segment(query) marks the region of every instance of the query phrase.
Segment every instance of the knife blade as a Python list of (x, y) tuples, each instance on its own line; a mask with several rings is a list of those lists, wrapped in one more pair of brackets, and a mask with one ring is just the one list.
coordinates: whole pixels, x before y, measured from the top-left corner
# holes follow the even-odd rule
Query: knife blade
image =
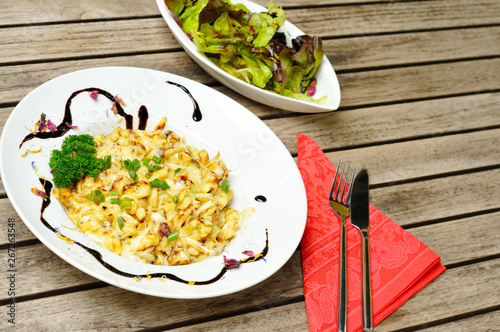
[(368, 171), (363, 168), (356, 176), (353, 182), (353, 186), (351, 195), (350, 212), (351, 224), (360, 231), (362, 244), (362, 303), (363, 325), (363, 331), (373, 331), (373, 326), (371, 292), (370, 260), (369, 255), (369, 178)]

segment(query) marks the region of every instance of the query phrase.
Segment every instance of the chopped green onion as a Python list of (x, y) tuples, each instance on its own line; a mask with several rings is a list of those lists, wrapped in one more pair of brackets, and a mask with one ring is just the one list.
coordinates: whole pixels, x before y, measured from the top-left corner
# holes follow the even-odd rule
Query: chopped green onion
[(134, 170), (130, 169), (129, 172), (129, 174), (134, 181), (134, 182), (138, 182), (138, 176), (136, 172)]
[(139, 160), (138, 159), (134, 159), (131, 163), (132, 168), (135, 172), (136, 171), (141, 167), (141, 164)]
[(183, 169), (179, 167), (180, 168), (175, 169), (174, 172), (177, 173), (181, 171)]
[(122, 217), (119, 217), (118, 222), (117, 220), (120, 229), (122, 229), (124, 225)]
[(160, 186), (160, 182), (159, 179), (155, 178), (157, 179), (155, 179), (152, 181), (150, 181), (150, 186), (153, 188)]
[(121, 201), (120, 205), (121, 209), (121, 210), (130, 209), (132, 204), (130, 198), (128, 197), (124, 197)]
[(100, 202), (104, 202), (105, 201), (105, 197), (104, 196), (100, 190), (95, 190), (95, 195)]
[(130, 165), (130, 160), (127, 159), (122, 161), (122, 165), (123, 167), (128, 169)]
[(229, 187), (229, 185), (224, 179), (220, 184), (221, 189), (225, 192), (228, 193)]
[(179, 199), (178, 195), (174, 195), (172, 198), (173, 202), (176, 203), (180, 200)]
[(170, 233), (167, 237), (167, 242), (173, 241), (173, 240), (177, 239), (179, 234), (179, 230), (177, 230), (175, 231)]
[(91, 201), (94, 201), (96, 197), (95, 193), (93, 192), (92, 192), (88, 195), (88, 199)]
[(110, 193), (110, 195), (114, 196), (118, 196), (119, 194), (119, 192), (114, 190), (111, 190)]
[(212, 219), (206, 218), (205, 217), (203, 221), (206, 226), (213, 226), (213, 224), (211, 220)]
[(111, 166), (111, 155), (108, 155), (104, 157), (104, 170), (106, 170), (110, 168)]
[(118, 198), (110, 198), (110, 200), (111, 204), (115, 204), (119, 205), (121, 204), (121, 200)]
[(146, 156), (143, 160), (143, 165), (145, 166), (149, 166), (149, 163), (150, 161)]
[(161, 166), (159, 165), (149, 165), (148, 167), (148, 171), (151, 172), (155, 170), (161, 169)]
[(157, 156), (153, 156), (152, 159), (155, 163), (159, 164), (162, 163), (162, 158), (161, 158)]
[(159, 182), (159, 185), (161, 189), (165, 190), (170, 188), (170, 186), (165, 182), (167, 181), (163, 180)]
[(147, 179), (148, 178), (149, 179), (152, 175), (152, 173), (151, 172), (147, 172), (145, 175)]

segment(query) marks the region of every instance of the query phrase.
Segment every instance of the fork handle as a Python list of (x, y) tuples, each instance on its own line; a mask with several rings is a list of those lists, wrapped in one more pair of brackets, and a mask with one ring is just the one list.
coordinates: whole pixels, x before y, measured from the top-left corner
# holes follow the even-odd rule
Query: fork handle
[(346, 275), (347, 271), (346, 252), (346, 223), (344, 218), (341, 218), (340, 248), (340, 265), (339, 288), (338, 325), (338, 331), (343, 332), (347, 331), (346, 327), (347, 313), (347, 279)]
[(372, 306), (371, 287), (370, 265), (369, 248), (369, 238), (368, 229), (361, 230), (362, 242), (362, 295), (363, 329), (364, 332), (371, 331), (373, 330)]

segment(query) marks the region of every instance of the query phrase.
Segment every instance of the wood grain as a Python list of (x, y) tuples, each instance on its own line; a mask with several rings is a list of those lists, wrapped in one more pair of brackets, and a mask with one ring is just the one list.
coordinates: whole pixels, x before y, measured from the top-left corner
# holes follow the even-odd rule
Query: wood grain
[(484, 59), (486, 60), (470, 61), (390, 69), (348, 73), (338, 75), (342, 93), (341, 107), (348, 107), (400, 102), (457, 95), (494, 91), (500, 89), (500, 84), (496, 78), (500, 75), (500, 59)]
[[(493, 278), (500, 272), (500, 259), (496, 259), (446, 271), (383, 321), (377, 328), (377, 332), (393, 331), (403, 326), (410, 327), (424, 325), (437, 320), (444, 320), (454, 316), (471, 312), (469, 304), (474, 303), (480, 304), (474, 309), (481, 310), (498, 306), (500, 298), (500, 278)], [(409, 314), (418, 312), (417, 315)]]
[[(320, 19), (335, 19), (335, 26), (337, 31), (341, 31), (342, 27), (351, 24), (366, 26), (375, 31), (397, 22), (402, 30), (409, 27), (409, 22), (416, 21), (417, 28), (430, 26), (437, 28), (447, 25), (458, 24), (462, 25), (479, 24), (486, 22), (499, 22), (494, 14), (498, 7), (494, 1), (473, 1), (469, 0), (453, 1), (436, 1), (430, 6), (421, 6), (418, 1), (410, 4), (395, 2), (389, 4), (384, 1), (376, 0), (368, 0), (361, 3), (369, 3), (369, 6), (351, 6), (357, 2), (347, 0), (320, 0), (313, 4), (317, 6), (324, 6), (321, 11), (327, 13), (317, 17), (309, 13), (312, 9), (304, 9), (300, 15), (290, 15), (291, 10), (286, 11), (287, 17), (292, 23), (303, 22), (311, 22), (311, 29), (317, 29), (318, 24), (313, 24)], [(136, 2), (128, 0), (124, 1), (114, 0), (105, 2), (94, 0), (90, 0), (83, 3), (75, 3), (69, 4), (63, 0), (50, 1), (46, 0), (34, 2), (27, 0), (15, 1), (15, 6), (3, 6), (0, 12), (0, 19), (1, 25), (22, 25), (49, 22), (84, 21), (106, 19), (116, 19), (137, 18), (160, 15), (155, 1)], [(276, 5), (285, 7), (307, 7), (312, 5), (306, 0), (288, 0), (286, 1), (275, 1)], [(260, 6), (267, 7), (269, 0), (255, 0)], [(383, 17), (382, 24), (375, 24), (376, 17)], [(431, 14), (438, 11), (439, 15)]]
[(407, 65), (483, 57), (496, 56), (500, 55), (500, 27), (480, 27), (474, 28), (426, 31), (392, 34), (373, 35), (347, 38), (338, 38), (323, 40), (323, 47), (325, 52), (336, 71), (340, 72), (350, 70), (370, 69), (391, 66), (409, 66)]
[[(500, 233), (492, 231), (496, 229), (500, 219), (500, 213), (496, 212), (443, 222), (409, 229), (408, 232), (412, 234), (422, 241), (442, 258), (442, 263), (448, 266), (454, 265), (468, 261), (472, 261), (497, 256), (500, 252)], [(469, 226), (474, 224), (474, 227)]]
[[(81, 58), (141, 53), (180, 51), (180, 47), (162, 18), (147, 18), (132, 20), (106, 21), (36, 26), (23, 26), (0, 29), (0, 64)], [(326, 54), (337, 71), (409, 64), (456, 59), (493, 56), (500, 54), (500, 28), (495, 26), (466, 29), (457, 29), (394, 34), (330, 39), (325, 39), (322, 44)], [(352, 25), (349, 30), (354, 34), (359, 25)], [(459, 51), (456, 47), (457, 44), (463, 45)], [(315, 35), (322, 31), (313, 31)]]
[(500, 201), (494, 198), (500, 196), (500, 169), (476, 172), (469, 174), (451, 176), (431, 180), (405, 184), (376, 189), (370, 192), (370, 201), (390, 218), (402, 226), (425, 222), (434, 221), (452, 217), (459, 217), (476, 213), (487, 210), (496, 210), (500, 208)]
[(88, 0), (84, 2), (68, 2), (64, 0), (47, 1), (47, 0), (33, 2), (29, 0), (20, 0), (8, 6), (1, 6), (0, 15), (0, 19), (1, 25), (22, 25), (38, 23), (76, 21), (84, 21), (100, 19), (112, 19), (134, 17), (141, 17), (153, 15), (160, 15), (155, 1), (111, 0), (113, 1)]
[(298, 332), (308, 331), (307, 319), (304, 302), (300, 302), (256, 312), (248, 313), (232, 317), (184, 327), (176, 328), (168, 331), (175, 332), (187, 332), (195, 330), (201, 332), (225, 332), (242, 331), (291, 332), (297, 331)]
[[(180, 324), (187, 319), (212, 319), (212, 308), (218, 308), (217, 314), (236, 312), (243, 307), (247, 310), (264, 310), (287, 298), (301, 296), (301, 285), (293, 286), (293, 279), (289, 279), (290, 275), (300, 271), (293, 272), (289, 270), (291, 263), (269, 280), (239, 294), (204, 300), (172, 300), (143, 296), (114, 287), (108, 287), (17, 303), (18, 307), (26, 316), (20, 323), (19, 328), (35, 324), (43, 329), (70, 329), (74, 331), (94, 331), (104, 324), (111, 330), (131, 331), (140, 328), (165, 327)], [(417, 326), (448, 318), (458, 312), (463, 314), (500, 305), (500, 279), (490, 277), (500, 272), (500, 260), (497, 259), (448, 270), (393, 313), (378, 326), (377, 330), (390, 331), (402, 326)], [(279, 324), (281, 316), (269, 315), (270, 319), (277, 319), (270, 326)], [(272, 287), (280, 282), (286, 283), (278, 289)], [(106, 308), (106, 315), (101, 315), (99, 308)], [(165, 308), (168, 308), (169, 315), (165, 315)], [(66, 319), (67, 315), (72, 316), (70, 321)], [(126, 319), (132, 315), (137, 319)], [(408, 314), (418, 311), (419, 315)], [(453, 313), (447, 306), (453, 306)], [(246, 303), (242, 303), (242, 298), (246, 298)], [(80, 301), (74, 301), (76, 295)], [(424, 308), (421, 303), (427, 303)], [(258, 311), (259, 315), (266, 314)], [(124, 307), (124, 303), (131, 304)]]
[(427, 328), (420, 329), (420, 331), (425, 332), (439, 332), (456, 331), (458, 332), (473, 331), (479, 328), (483, 331), (494, 331), (498, 330), (498, 318), (500, 314), (500, 311), (496, 310), (498, 311), (494, 311), (470, 317), (431, 327)]
[[(354, 6), (349, 6), (310, 8), (287, 11), (287, 19), (307, 34), (317, 34), (323, 37), (342, 37), (360, 35), (370, 35), (386, 33), (445, 29), (443, 28), (483, 25), (492, 25), (500, 23), (500, 3), (494, 0), (483, 0), (479, 1), (467, 0), (438, 0), (423, 4), (419, 1), (390, 2), (384, 3)], [(333, 22), (326, 26), (321, 22)]]
[(443, 176), (452, 173), (468, 172), (478, 168), (499, 167), (500, 153), (498, 147), (500, 143), (500, 130), (496, 129), (430, 138), (363, 148), (327, 153), (327, 156), (335, 166), (339, 160), (355, 166), (359, 169), (365, 166), (370, 172), (370, 183), (377, 186), (394, 184), (401, 181), (413, 181), (429, 177)]
[[(131, 53), (180, 50), (180, 46), (162, 19), (151, 19), (146, 19), (91, 22), (60, 25), (26, 26), (12, 28), (0, 29), (0, 58), (7, 63), (17, 63), (25, 61), (52, 61), (62, 59), (72, 59), (80, 57), (90, 57)], [(12, 53), (12, 49), (19, 50)]]

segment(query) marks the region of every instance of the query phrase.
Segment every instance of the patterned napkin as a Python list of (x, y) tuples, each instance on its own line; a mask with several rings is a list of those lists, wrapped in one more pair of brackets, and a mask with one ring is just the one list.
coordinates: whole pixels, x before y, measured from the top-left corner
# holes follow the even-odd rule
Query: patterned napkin
[[(298, 134), (298, 166), (305, 184), (308, 201), (308, 213), (306, 229), (301, 243), (301, 248), (305, 298), (309, 327), (310, 331), (336, 331), (338, 310), (339, 251), (340, 221), (330, 208), (328, 198), (335, 169), (315, 142), (305, 135)], [(440, 257), (412, 235), (407, 232), (370, 204), (370, 250), (372, 285), (373, 323), (377, 324), (446, 269), (440, 262)], [(350, 225), (348, 217), (347, 222), (347, 254), (348, 306), (347, 331), (362, 331), (361, 290), (361, 245), (359, 231)]]

